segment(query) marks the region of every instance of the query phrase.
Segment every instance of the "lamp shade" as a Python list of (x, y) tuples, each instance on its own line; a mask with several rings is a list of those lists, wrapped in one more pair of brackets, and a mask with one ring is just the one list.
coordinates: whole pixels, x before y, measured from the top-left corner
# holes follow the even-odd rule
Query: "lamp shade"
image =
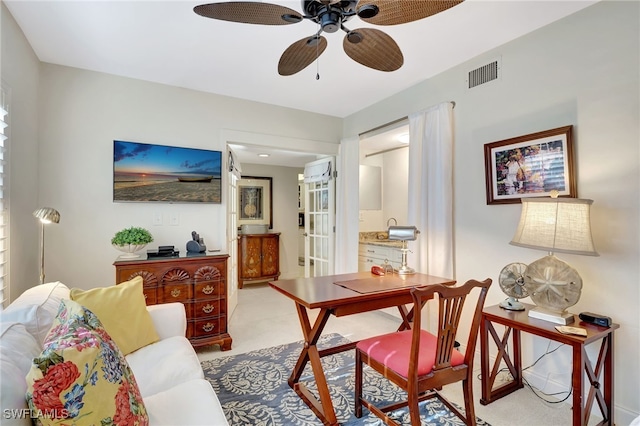
[(33, 212), (33, 216), (37, 218), (44, 223), (59, 223), (60, 219), (60, 213), (56, 209), (48, 207), (43, 207), (38, 209)]
[(510, 244), (523, 247), (554, 252), (598, 256), (593, 244), (590, 223), (590, 206), (593, 202), (592, 200), (571, 198), (531, 198), (522, 200), (522, 213), (516, 232)]

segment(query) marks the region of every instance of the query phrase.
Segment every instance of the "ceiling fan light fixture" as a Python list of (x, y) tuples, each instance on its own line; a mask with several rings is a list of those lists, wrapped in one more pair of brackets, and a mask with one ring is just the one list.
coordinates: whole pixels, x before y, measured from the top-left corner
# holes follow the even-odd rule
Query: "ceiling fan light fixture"
[(340, 29), (341, 25), (341, 16), (339, 12), (333, 11), (329, 11), (319, 16), (319, 20), (321, 27), (324, 32), (330, 33), (334, 33)]
[(343, 25), (356, 15), (369, 24), (387, 26), (407, 23), (434, 15), (465, 1), (463, 0), (417, 0), (405, 1), (383, 0), (300, 0), (303, 13), (278, 4), (270, 3), (266, 0), (222, 0), (218, 2), (198, 5), (193, 8), (195, 13), (204, 17), (218, 20), (248, 24), (271, 25), (287, 25), (309, 20), (318, 25), (319, 29), (315, 36), (303, 38), (290, 45), (282, 55), (278, 64), (278, 73), (284, 76), (292, 75), (300, 71), (318, 59), (327, 46), (327, 40), (319, 34), (324, 33), (334, 33), (341, 29), (346, 33), (343, 39), (343, 49), (350, 58), (364, 66), (375, 70), (387, 72), (395, 71), (403, 65), (404, 59), (401, 50), (392, 37), (382, 31), (365, 27), (352, 31)]
[(363, 19), (367, 19), (371, 18), (375, 16), (379, 13), (379, 8), (374, 4), (367, 4), (358, 9), (357, 13), (360, 18)]

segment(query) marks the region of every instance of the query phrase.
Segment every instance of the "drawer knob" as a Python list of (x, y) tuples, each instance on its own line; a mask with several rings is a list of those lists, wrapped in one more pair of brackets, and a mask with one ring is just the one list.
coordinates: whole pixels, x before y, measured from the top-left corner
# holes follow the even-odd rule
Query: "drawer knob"
[(214, 289), (214, 287), (210, 285), (208, 285), (202, 289), (202, 292), (207, 295), (209, 295), (213, 293)]
[(180, 296), (181, 292), (181, 290), (179, 289), (172, 289), (171, 294), (172, 297), (176, 298)]
[(215, 328), (214, 324), (210, 323), (207, 323), (202, 327), (203, 331), (207, 332), (211, 332)]
[(215, 309), (214, 305), (208, 304), (202, 308), (202, 310), (203, 312), (208, 314), (214, 311)]

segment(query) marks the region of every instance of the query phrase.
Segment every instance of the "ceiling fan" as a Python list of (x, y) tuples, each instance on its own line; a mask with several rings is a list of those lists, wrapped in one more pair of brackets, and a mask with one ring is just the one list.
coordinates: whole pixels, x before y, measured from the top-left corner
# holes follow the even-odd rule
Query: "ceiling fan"
[(313, 35), (294, 42), (284, 52), (279, 60), (278, 69), (279, 74), (285, 76), (292, 75), (304, 69), (322, 54), (327, 46), (327, 40), (321, 33), (333, 33), (341, 30), (346, 33), (343, 42), (343, 48), (346, 54), (355, 61), (369, 68), (388, 72), (398, 70), (403, 64), (403, 54), (395, 41), (388, 35), (382, 31), (370, 28), (362, 28), (351, 30), (345, 27), (344, 23), (356, 16), (368, 23), (376, 25), (395, 25), (411, 22), (437, 14), (460, 3), (465, 0), (410, 0), (406, 1), (390, 0), (301, 0), (304, 15), (287, 7), (275, 4), (249, 1), (235, 1), (204, 4), (196, 6), (193, 12), (208, 18), (243, 23), (269, 25), (285, 25), (298, 23), (306, 19), (317, 23), (320, 29)]

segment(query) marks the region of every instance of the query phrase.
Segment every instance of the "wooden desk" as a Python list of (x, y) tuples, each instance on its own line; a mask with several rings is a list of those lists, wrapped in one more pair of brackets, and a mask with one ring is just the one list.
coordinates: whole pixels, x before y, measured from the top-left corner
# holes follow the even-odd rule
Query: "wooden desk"
[[(320, 359), (325, 356), (353, 349), (357, 342), (321, 350), (316, 345), (331, 314), (337, 317), (371, 311), (395, 306), (399, 308), (402, 320), (399, 330), (408, 329), (413, 315), (412, 311), (408, 311), (404, 305), (412, 303), (410, 291), (414, 287), (436, 284), (452, 285), (456, 282), (449, 279), (420, 274), (400, 276), (395, 274), (382, 277), (377, 277), (368, 272), (357, 273), (311, 278), (303, 278), (270, 282), (269, 285), (295, 302), (305, 341), (304, 346), (288, 382), (290, 386), (326, 425), (337, 425), (337, 419)], [(318, 387), (319, 400), (299, 381), (304, 369), (309, 361)], [(308, 309), (319, 309), (320, 311), (313, 325), (309, 321)]]
[[(550, 322), (528, 317), (528, 310), (535, 306), (525, 304), (526, 311), (509, 311), (501, 308), (497, 305), (488, 307), (483, 310), (480, 329), (482, 389), (481, 404), (486, 405), (523, 387), (521, 352), (521, 331), (526, 332), (571, 346), (573, 353), (572, 386), (573, 417), (572, 426), (587, 426), (593, 403), (596, 399), (604, 420), (598, 424), (614, 426), (613, 369), (614, 331), (620, 326), (614, 323), (610, 328), (597, 326), (583, 322), (577, 317), (571, 325), (587, 329), (588, 336), (584, 337), (559, 333), (555, 328), (556, 324)], [(493, 389), (500, 367), (503, 360), (514, 380)], [(599, 354), (594, 368), (586, 353), (585, 346), (596, 341), (601, 341)], [(493, 369), (489, 370), (489, 336), (490, 334), (498, 350)], [(494, 323), (506, 326), (501, 340), (494, 327)], [(509, 337), (512, 333), (513, 360), (506, 351)], [(589, 384), (588, 397), (584, 400), (583, 385)], [(603, 382), (600, 381), (601, 372)], [(585, 372), (587, 377), (585, 382)]]

